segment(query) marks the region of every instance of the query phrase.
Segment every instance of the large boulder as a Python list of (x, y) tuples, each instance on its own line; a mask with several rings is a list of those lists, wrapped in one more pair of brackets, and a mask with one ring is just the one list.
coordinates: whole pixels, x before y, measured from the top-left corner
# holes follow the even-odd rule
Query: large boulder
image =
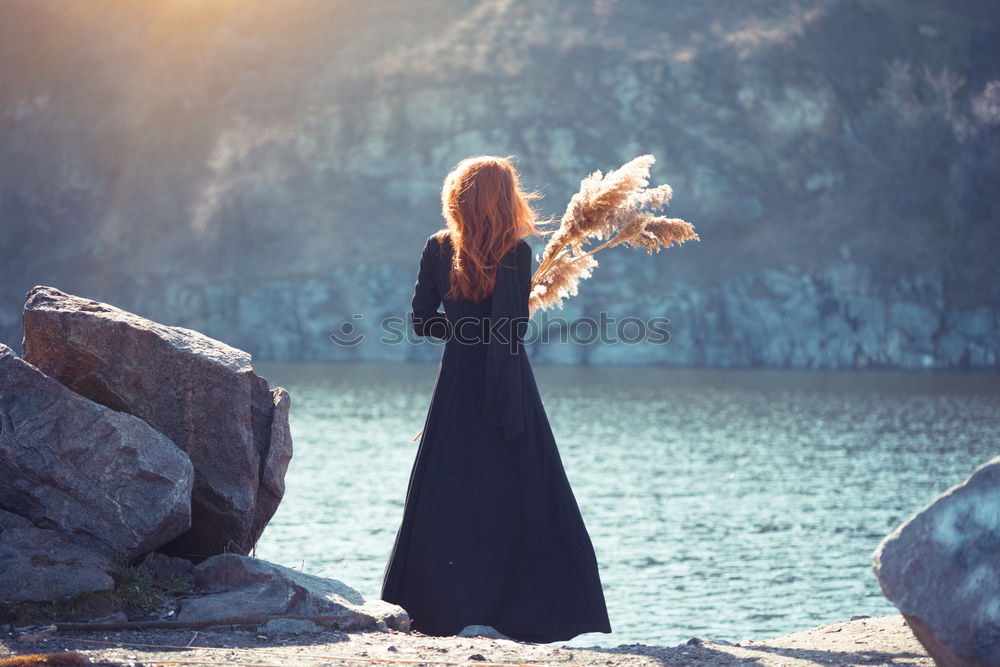
[(36, 527), (29, 519), (8, 511), (0, 509), (0, 531), (13, 528), (31, 528)]
[(0, 506), (30, 520), (40, 528), (54, 528), (86, 546), (111, 555), (134, 557), (152, 550), (186, 531), (190, 524), (190, 498), (195, 474), (190, 459), (166, 437), (139, 418), (104, 407), (71, 391), (16, 355), (8, 347), (0, 344), (0, 481)]
[(57, 601), (85, 593), (113, 590), (115, 584), (113, 576), (115, 568), (110, 557), (76, 543), (56, 531), (31, 527), (4, 528), (0, 533), (0, 604), (28, 602)]
[(160, 550), (197, 561), (222, 552), (249, 553), (276, 509), (283, 492), (283, 478), (293, 449), (287, 423), (289, 396), (283, 389), (270, 390), (266, 381), (252, 371), (250, 355), (192, 330), (162, 325), (115, 307), (66, 294), (51, 287), (34, 287), (28, 294), (24, 311), (24, 356), (30, 361), (74, 391), (108, 407), (140, 417), (187, 452), (195, 467), (191, 529)]
[(289, 616), (308, 617), (334, 624), (341, 631), (373, 629), (380, 620), (392, 629), (409, 630), (409, 616), (401, 607), (378, 599), (366, 599), (357, 591), (338, 581), (307, 574), (259, 559), (233, 554), (224, 554), (207, 559), (195, 567), (196, 595), (183, 600), (177, 617), (179, 621), (199, 622), (220, 621), (243, 618), (252, 619), (274, 616)]
[(978, 468), (968, 480), (950, 489), (884, 539), (874, 553), (873, 566), (884, 594), (899, 608), (917, 637), (938, 665), (1000, 665), (1000, 460), (999, 456)]

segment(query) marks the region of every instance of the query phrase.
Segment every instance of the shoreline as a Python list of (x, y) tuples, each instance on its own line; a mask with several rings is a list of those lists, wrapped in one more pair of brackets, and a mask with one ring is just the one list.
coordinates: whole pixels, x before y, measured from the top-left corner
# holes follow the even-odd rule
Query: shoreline
[(0, 658), (31, 654), (44, 654), (70, 651), (79, 653), (95, 664), (139, 666), (169, 663), (178, 664), (233, 665), (248, 667), (311, 665), (356, 665), (368, 663), (398, 663), (416, 665), (577, 665), (641, 667), (662, 665), (722, 667), (731, 665), (784, 666), (889, 664), (916, 667), (933, 667), (934, 663), (913, 635), (901, 615), (866, 617), (824, 625), (775, 638), (734, 644), (694, 638), (675, 647), (623, 644), (614, 648), (568, 646), (562, 643), (536, 644), (484, 637), (437, 637), (391, 630), (348, 633), (329, 631), (295, 634), (268, 634), (261, 628), (232, 626), (213, 630), (136, 630), (112, 632), (76, 631), (50, 632), (46, 626), (21, 627), (0, 635)]

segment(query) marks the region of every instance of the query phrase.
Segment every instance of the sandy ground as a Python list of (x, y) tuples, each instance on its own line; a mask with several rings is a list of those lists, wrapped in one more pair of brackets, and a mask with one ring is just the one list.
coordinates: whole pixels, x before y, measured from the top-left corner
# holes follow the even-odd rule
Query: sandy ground
[(618, 665), (630, 667), (667, 665), (696, 666), (752, 665), (759, 666), (859, 665), (930, 666), (934, 664), (911, 633), (901, 616), (895, 615), (830, 624), (774, 639), (732, 645), (697, 639), (672, 648), (637, 644), (608, 648), (581, 648), (550, 644), (534, 644), (489, 638), (431, 637), (415, 632), (407, 634), (394, 631), (344, 634), (333, 632), (278, 638), (267, 637), (263, 633), (232, 628), (207, 631), (50, 632), (40, 628), (21, 628), (0, 637), (0, 658), (24, 654), (77, 651), (95, 664), (120, 665), (235, 665), (250, 667), (306, 665), (331, 666), (389, 663), (413, 665), (460, 665), (484, 667), (491, 665)]

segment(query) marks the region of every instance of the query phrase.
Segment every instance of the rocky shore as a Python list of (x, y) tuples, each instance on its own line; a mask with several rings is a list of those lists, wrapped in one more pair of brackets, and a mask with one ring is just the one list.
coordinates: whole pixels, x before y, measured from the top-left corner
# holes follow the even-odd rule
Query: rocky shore
[(291, 397), (252, 371), (249, 354), (191, 330), (165, 326), (113, 307), (40, 285), (29, 292), (24, 308), (23, 358), (0, 343), (0, 493), (0, 654), (0, 666), (42, 664), (202, 664), (273, 665), (390, 662), (413, 664), (790, 665), (919, 664), (968, 665), (1000, 664), (1000, 631), (996, 624), (995, 553), (981, 545), (996, 544), (1000, 503), (1000, 456), (987, 462), (887, 535), (873, 555), (873, 569), (885, 594), (904, 615), (857, 619), (765, 641), (732, 644), (695, 638), (676, 648), (625, 644), (612, 649), (529, 644), (467, 629), (460, 637), (429, 637), (413, 631), (407, 610), (378, 599), (368, 599), (348, 585), (252, 557), (250, 553), (281, 499), (292, 446), (288, 420)]
[(534, 644), (488, 637), (435, 637), (392, 630), (347, 633), (325, 630), (317, 632), (276, 624), (205, 630), (170, 630), (111, 632), (50, 631), (43, 627), (19, 628), (0, 636), (0, 657), (72, 652), (78, 655), (78, 664), (130, 665), (193, 664), (253, 666), (352, 665), (367, 663), (397, 663), (417, 665), (589, 665), (634, 667), (663, 665), (720, 667), (738, 665), (806, 667), (812, 665), (904, 665), (911, 667), (935, 665), (899, 615), (872, 618), (862, 617), (772, 639), (732, 644), (696, 638), (674, 647), (625, 644), (612, 648), (567, 646), (563, 644)]

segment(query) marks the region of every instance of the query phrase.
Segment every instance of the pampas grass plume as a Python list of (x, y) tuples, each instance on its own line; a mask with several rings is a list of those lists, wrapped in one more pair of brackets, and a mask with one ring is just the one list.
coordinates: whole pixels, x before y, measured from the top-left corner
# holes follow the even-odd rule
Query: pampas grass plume
[[(571, 199), (557, 229), (549, 240), (541, 256), (539, 268), (534, 274), (529, 302), (535, 309), (562, 308), (564, 300), (577, 294), (580, 280), (589, 278), (597, 264), (592, 255), (601, 249), (622, 245), (646, 249), (650, 255), (664, 247), (679, 245), (688, 240), (700, 240), (692, 224), (680, 219), (657, 216), (650, 211), (667, 205), (673, 193), (672, 188), (665, 184), (647, 190), (650, 168), (655, 161), (653, 155), (642, 155), (606, 175), (597, 170), (583, 179), (579, 190)], [(604, 241), (589, 250), (586, 245), (595, 241)]]

